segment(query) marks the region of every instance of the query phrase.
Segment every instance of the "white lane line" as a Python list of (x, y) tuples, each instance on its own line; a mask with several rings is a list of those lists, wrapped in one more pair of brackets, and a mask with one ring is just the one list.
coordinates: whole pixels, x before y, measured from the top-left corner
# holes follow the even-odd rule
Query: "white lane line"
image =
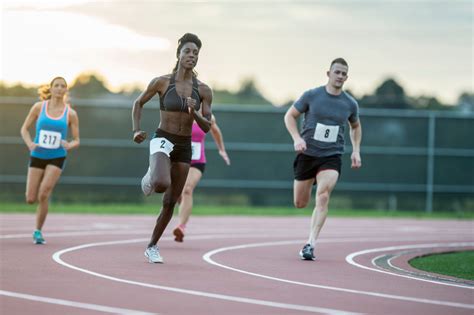
[(33, 295), (14, 292), (8, 291), (0, 290), (0, 295), (16, 298), (24, 299), (33, 301), (38, 302), (46, 303), (78, 308), (92, 310), (102, 312), (115, 314), (132, 315), (152, 315), (157, 313), (151, 313), (122, 308), (112, 307), (94, 304), (85, 303), (73, 301), (54, 298), (51, 298)]
[[(45, 238), (51, 238), (73, 236), (86, 236), (109, 235), (132, 235), (149, 234), (151, 229), (141, 229), (139, 230), (135, 229), (133, 230), (118, 230), (114, 231), (100, 230), (65, 231), (63, 232), (52, 232), (45, 234)], [(212, 231), (206, 230), (201, 230), (193, 235), (206, 235), (210, 233), (214, 235), (224, 236), (224, 237), (230, 233), (237, 234), (239, 238), (243, 238), (250, 233), (256, 232), (253, 230), (248, 230), (242, 231), (237, 229), (235, 230), (217, 231), (213, 228)], [(10, 239), (31, 238), (33, 233), (18, 233), (16, 234), (6, 234), (0, 235), (0, 239)], [(359, 236), (358, 241), (368, 241), (377, 242), (392, 241), (394, 238), (379, 238), (375, 240), (374, 237), (365, 235), (363, 239), (360, 238), (360, 233), (354, 237)], [(346, 240), (354, 236), (351, 235), (342, 236), (338, 235), (332, 236), (320, 239), (319, 243), (327, 240), (342, 239)], [(282, 238), (289, 237), (298, 237), (298, 235), (293, 232), (282, 234), (281, 232), (278, 236)], [(449, 241), (452, 236), (454, 242), (459, 239), (460, 235), (456, 234), (457, 235), (444, 235), (444, 239)], [(416, 241), (430, 241), (434, 238), (430, 236), (425, 236), (423, 237), (417, 237)], [(270, 234), (253, 234), (250, 236), (263, 237), (273, 237), (274, 239), (275, 233)], [(402, 237), (395, 239), (398, 241), (412, 241), (414, 237)], [(165, 237), (168, 239), (173, 239), (171, 237)]]
[[(419, 278), (415, 273), (415, 272), (402, 269), (402, 268), (397, 267), (392, 264), (392, 259), (394, 259), (400, 257), (400, 255), (393, 255), (392, 257), (386, 260), (387, 265), (394, 269), (395, 270), (397, 270), (405, 275), (409, 274), (413, 277), (417, 279)], [(387, 256), (387, 254), (381, 254), (381, 255), (374, 257), (371, 261), (371, 265), (380, 270), (384, 270), (390, 273), (389, 269), (385, 269), (377, 264), (377, 260), (381, 259)], [(420, 270), (420, 271), (416, 272), (424, 276), (430, 277), (431, 275), (425, 273)], [(435, 280), (434, 280), (436, 284), (445, 284), (441, 282), (439, 282), (439, 283)]]
[[(142, 229), (140, 230), (118, 230), (114, 231), (102, 230), (88, 230), (76, 231), (54, 232), (49, 233), (45, 234), (45, 238), (51, 238), (73, 236), (86, 236), (109, 235), (120, 235), (149, 234), (151, 229)], [(0, 235), (0, 239), (32, 238), (32, 233), (24, 234), (26, 233), (20, 233), (16, 234), (8, 234)], [(213, 230), (212, 233), (213, 235), (222, 235), (226, 237), (230, 233), (236, 234), (239, 231), (227, 231), (220, 233)], [(263, 237), (269, 237), (270, 234), (259, 234), (257, 235), (253, 234), (250, 236)], [(244, 234), (239, 234), (239, 238), (244, 237), (249, 234), (249, 230), (245, 232), (241, 232)], [(194, 235), (199, 235), (208, 234), (212, 232), (206, 231), (208, 232), (202, 232), (194, 233)], [(291, 235), (291, 237), (295, 237), (295, 232), (290, 234), (282, 234), (283, 237), (288, 237), (286, 236)], [(175, 239), (170, 236), (168, 239)], [(274, 233), (270, 235), (274, 238)]]
[[(147, 229), (145, 230), (130, 230), (108, 231), (104, 230), (86, 231), (64, 232), (54, 232), (46, 234), (44, 238), (52, 238), (70, 236), (86, 236), (109, 235), (121, 235), (126, 234), (124, 235), (135, 234), (149, 234), (151, 230)], [(32, 233), (27, 234), (10, 234), (0, 235), (0, 239), (8, 239), (27, 238), (32, 238)]]
[[(231, 267), (214, 261), (211, 257), (216, 254), (226, 251), (243, 249), (268, 246), (276, 246), (300, 243), (300, 241), (282, 241), (278, 242), (272, 242), (247, 244), (216, 249), (203, 255), (203, 259), (207, 262), (213, 265), (226, 269), (261, 278), (298, 285), (323, 289), (370, 296), (414, 302), (462, 308), (474, 309), (474, 305), (454, 302), (446, 301), (434, 300), (387, 294), (376, 292), (356, 290), (338, 287), (328, 286), (302, 282), (289, 280), (281, 278), (273, 277), (247, 271)], [(360, 240), (349, 238), (350, 239), (324, 240), (322, 239), (318, 242), (342, 242), (367, 241), (367, 239), (360, 239)], [(390, 240), (395, 241), (392, 237)]]
[[(393, 269), (405, 274), (410, 274), (416, 277), (420, 276), (421, 277), (427, 277), (433, 279), (438, 279), (437, 281), (443, 282), (444, 281), (451, 281), (451, 283), (463, 283), (464, 280), (462, 279), (460, 280), (448, 278), (449, 276), (444, 277), (444, 275), (434, 275), (420, 270), (415, 273), (414, 271), (408, 270), (403, 269), (394, 265), (393, 265), (392, 261), (404, 255), (405, 252), (401, 252), (395, 255), (394, 255), (385, 262)], [(373, 260), (373, 265), (377, 267), (378, 268), (382, 268), (375, 264), (375, 260)], [(465, 285), (473, 289), (473, 286), (468, 284)], [(384, 255), (379, 256), (380, 258), (388, 256), (384, 254)]]
[[(75, 270), (97, 277), (113, 281), (144, 287), (197, 296), (237, 302), (264, 306), (285, 309), (335, 315), (356, 315), (361, 313), (346, 312), (340, 310), (303, 305), (283, 303), (272, 301), (248, 298), (243, 297), (218, 294), (202, 291), (184, 289), (173, 287), (152, 284), (118, 278), (99, 273), (75, 266), (66, 262), (61, 259), (61, 255), (86, 248), (101, 246), (105, 246), (143, 242), (147, 241), (149, 239), (134, 239), (130, 240), (122, 240), (118, 241), (102, 242), (86, 244), (65, 249), (57, 252), (52, 255), (53, 260), (59, 264), (71, 269)], [(222, 235), (202, 235), (204, 236), (189, 237), (189, 239), (215, 239), (224, 236)], [(230, 238), (241, 237), (241, 235), (226, 235), (225, 238)], [(247, 237), (256, 237), (254, 236), (248, 235)]]
[[(422, 244), (413, 245), (393, 246), (388, 247), (380, 248), (369, 249), (352, 253), (346, 256), (346, 262), (354, 266), (364, 269), (374, 271), (391, 275), (410, 279), (420, 281), (428, 282), (437, 284), (450, 286), (473, 290), (474, 287), (458, 284), (448, 283), (425, 279), (407, 275), (400, 274), (376, 268), (371, 268), (355, 262), (355, 257), (374, 253), (393, 251), (409, 249), (431, 248), (444, 247), (463, 247), (474, 246), (474, 242), (460, 242), (458, 243), (444, 243)], [(375, 259), (376, 258), (372, 259), (372, 264), (374, 264)]]

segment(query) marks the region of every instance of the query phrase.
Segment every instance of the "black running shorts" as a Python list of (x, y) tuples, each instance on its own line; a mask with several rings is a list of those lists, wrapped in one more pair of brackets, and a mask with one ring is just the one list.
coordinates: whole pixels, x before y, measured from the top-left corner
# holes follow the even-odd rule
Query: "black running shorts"
[(191, 167), (198, 169), (203, 175), (204, 173), (206, 164), (204, 163), (195, 163), (193, 164), (192, 162)]
[(318, 173), (323, 170), (329, 170), (327, 169), (336, 170), (341, 175), (341, 168), (342, 162), (340, 154), (324, 157), (315, 157), (303, 154), (298, 154), (295, 159), (293, 164), (294, 172), (294, 176), (295, 180), (305, 180), (315, 178)]
[(66, 157), (55, 158), (51, 159), (42, 159), (34, 157), (30, 157), (29, 167), (44, 169), (45, 169), (47, 165), (52, 165), (56, 166), (61, 169), (63, 169), (65, 162)]
[(158, 128), (155, 133), (154, 138), (161, 137), (165, 138), (169, 141), (174, 145), (173, 149), (170, 154), (170, 158), (171, 162), (182, 162), (190, 164), (191, 162), (192, 151), (191, 142), (191, 136), (182, 136), (169, 133), (162, 130)]

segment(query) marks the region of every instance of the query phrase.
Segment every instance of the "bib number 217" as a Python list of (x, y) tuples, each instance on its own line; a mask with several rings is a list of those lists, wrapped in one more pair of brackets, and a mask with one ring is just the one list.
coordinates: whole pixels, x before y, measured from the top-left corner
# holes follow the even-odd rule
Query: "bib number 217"
[(61, 133), (54, 131), (44, 130), (40, 130), (39, 139), (39, 146), (43, 148), (52, 149), (56, 149), (60, 147), (61, 139)]

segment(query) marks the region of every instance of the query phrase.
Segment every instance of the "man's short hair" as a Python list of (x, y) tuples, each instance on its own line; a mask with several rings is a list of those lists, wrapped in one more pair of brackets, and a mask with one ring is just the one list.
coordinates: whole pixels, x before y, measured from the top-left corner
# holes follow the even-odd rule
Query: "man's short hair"
[(344, 66), (348, 67), (348, 65), (346, 61), (345, 60), (345, 59), (339, 57), (339, 58), (334, 59), (331, 63), (330, 68), (331, 69), (333, 65), (337, 63), (338, 64), (344, 65)]

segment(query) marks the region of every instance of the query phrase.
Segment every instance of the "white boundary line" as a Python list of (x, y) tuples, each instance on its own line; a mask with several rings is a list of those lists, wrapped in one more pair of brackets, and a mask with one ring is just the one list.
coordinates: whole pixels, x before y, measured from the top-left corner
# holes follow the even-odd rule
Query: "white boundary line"
[[(409, 249), (429, 248), (446, 247), (461, 247), (474, 246), (474, 242), (462, 242), (458, 243), (441, 243), (425, 244), (411, 245), (395, 246), (380, 248), (369, 249), (352, 253), (346, 256), (346, 262), (356, 267), (364, 269), (378, 272), (400, 277), (443, 285), (456, 287), (473, 290), (474, 287), (467, 286), (465, 285), (448, 283), (425, 279), (412, 276), (404, 275), (376, 268), (368, 267), (355, 262), (354, 259), (355, 257), (363, 255), (368, 254), (391, 251)], [(372, 259), (372, 265), (375, 259), (376, 258)], [(375, 257), (377, 258), (381, 256)]]
[[(95, 272), (75, 266), (66, 262), (61, 259), (61, 255), (70, 252), (92, 247), (134, 243), (147, 241), (149, 239), (134, 239), (130, 240), (126, 240), (105, 242), (91, 243), (68, 248), (55, 252), (52, 256), (53, 260), (59, 264), (71, 269), (75, 270), (97, 277), (113, 281), (144, 287), (168, 291), (178, 293), (193, 295), (203, 297), (257, 305), (285, 309), (327, 314), (336, 315), (356, 315), (360, 313), (347, 312), (339, 310), (326, 308), (303, 305), (283, 303), (271, 301), (234, 296), (218, 294), (203, 291), (191, 290), (152, 284), (118, 278)], [(214, 239), (219, 237), (223, 237), (223, 235), (204, 235), (200, 237), (191, 237), (188, 239), (202, 239), (209, 238)], [(228, 235), (224, 238), (230, 238), (241, 237), (242, 235)], [(254, 236), (248, 235), (245, 237), (256, 237)]]
[[(69, 268), (70, 268), (96, 276), (115, 281), (172, 291), (189, 294), (205, 296), (213, 298), (230, 300), (238, 302), (266, 305), (261, 302), (275, 303), (275, 306), (269, 305), (266, 306), (280, 307), (277, 305), (293, 305), (275, 302), (249, 299), (190, 290), (146, 284), (107, 276), (100, 274), (71, 265), (62, 261), (59, 254), (58, 259), (62, 262), (55, 261)], [(95, 307), (97, 305), (36, 296), (31, 295), (0, 290), (2, 295), (18, 295), (14, 297), (29, 299), (28, 297), (33, 297), (35, 300), (47, 303), (53, 303), (47, 301), (57, 301), (57, 304), (66, 305), (61, 302), (70, 303), (78, 303), (75, 305), (91, 305)], [(54, 237), (80, 235), (135, 234), (140, 234), (143, 232), (133, 231), (115, 231), (113, 232), (101, 230), (103, 231), (88, 231), (66, 232), (55, 233)], [(134, 240), (128, 240), (87, 244), (63, 250), (61, 254), (66, 252), (94, 246), (100, 246), (120, 244), (144, 241), (148, 239), (136, 239)], [(448, 303), (448, 306), (474, 308), (473, 305), (457, 303), (416, 299), (419, 302), (431, 303), (434, 302)], [(312, 311), (321, 312), (321, 310), (327, 310), (333, 312), (324, 312), (328, 314), (354, 314), (331, 309), (315, 308), (309, 307), (312, 309), (297, 309), (304, 311)], [(321, 239), (320, 242), (331, 242), (362, 241), (373, 240), (372, 238), (356, 239), (352, 238), (348, 239), (341, 238), (333, 240)], [(342, 291), (354, 293), (365, 294), (359, 291), (341, 288), (337, 288), (301, 283), (303, 285), (318, 287), (329, 289), (336, 289)], [(31, 237), (31, 234), (17, 234), (15, 235), (1, 235), (0, 239), (5, 238), (14, 238)], [(299, 243), (302, 241), (283, 241), (285, 242), (265, 243), (260, 243), (266, 245), (270, 244), (274, 245)], [(202, 235), (201, 237), (197, 236), (191, 239), (200, 239), (220, 237), (224, 235)], [(388, 297), (383, 294), (369, 292), (365, 292), (369, 295)], [(226, 237), (256, 237), (251, 235), (236, 235), (232, 236), (226, 235)], [(293, 283), (298, 283), (289, 280), (274, 278), (274, 280)], [(262, 275), (254, 274), (257, 276), (265, 278), (273, 278)], [(152, 314), (150, 313), (122, 313), (125, 314)], [(223, 266), (221, 267), (233, 270), (234, 268)], [(266, 235), (258, 235), (258, 237), (269, 237)], [(136, 312), (137, 311), (122, 309), (126, 311)], [(410, 300), (410, 297), (401, 297)], [(301, 305), (295, 305), (298, 307), (305, 307)], [(253, 274), (243, 271), (239, 271), (244, 273)], [(249, 244), (253, 246), (259, 244)], [(56, 252), (53, 257), (57, 254), (60, 252)], [(96, 307), (102, 307), (100, 304)], [(380, 239), (376, 241), (384, 241)]]
[[(150, 233), (149, 229), (145, 230), (144, 229), (140, 230), (120, 230), (116, 231), (104, 230), (92, 230), (86, 231), (56, 232), (48, 233), (46, 238), (52, 238), (70, 236), (87, 236), (110, 235), (121, 235), (148, 234)], [(32, 233), (27, 234), (10, 234), (0, 235), (0, 239), (7, 239), (28, 238), (32, 238)]]
[[(216, 254), (226, 251), (258, 247), (267, 246), (277, 246), (298, 243), (301, 241), (283, 241), (279, 242), (273, 242), (261, 243), (247, 244), (221, 248), (208, 252), (203, 255), (203, 259), (210, 264), (230, 270), (253, 276), (286, 283), (323, 289), (343, 292), (392, 299), (414, 302), (462, 308), (474, 309), (474, 305), (454, 302), (425, 299), (411, 297), (386, 294), (376, 292), (356, 290), (330, 286), (320, 285), (284, 279), (246, 271), (215, 262), (211, 257)], [(366, 239), (357, 240), (351, 238), (349, 239), (338, 239), (334, 242), (361, 241), (366, 241)], [(320, 240), (320, 242), (333, 242), (329, 240)]]
[(157, 313), (144, 312), (133, 310), (106, 306), (94, 304), (85, 303), (73, 301), (54, 298), (51, 298), (33, 295), (14, 292), (8, 291), (0, 290), (0, 295), (16, 298), (19, 298), (39, 302), (60, 305), (66, 306), (97, 311), (102, 312), (125, 315), (152, 315)]
[[(413, 274), (414, 272), (409, 270), (405, 270), (401, 268), (396, 266), (392, 264), (393, 259), (399, 258), (399, 257), (403, 255), (403, 253), (400, 253), (393, 255), (391, 258), (387, 260), (387, 264), (394, 269), (404, 273), (409, 273)], [(433, 277), (433, 275), (426, 272), (424, 272), (420, 270), (419, 274), (423, 276), (429, 277)], [(380, 257), (383, 257), (387, 255), (385, 255), (380, 255)], [(445, 275), (440, 275), (440, 279), (441, 278)], [(415, 274), (414, 276), (416, 277), (417, 275)], [(471, 288), (474, 288), (474, 287), (471, 286)], [(376, 266), (375, 264), (374, 266)]]

